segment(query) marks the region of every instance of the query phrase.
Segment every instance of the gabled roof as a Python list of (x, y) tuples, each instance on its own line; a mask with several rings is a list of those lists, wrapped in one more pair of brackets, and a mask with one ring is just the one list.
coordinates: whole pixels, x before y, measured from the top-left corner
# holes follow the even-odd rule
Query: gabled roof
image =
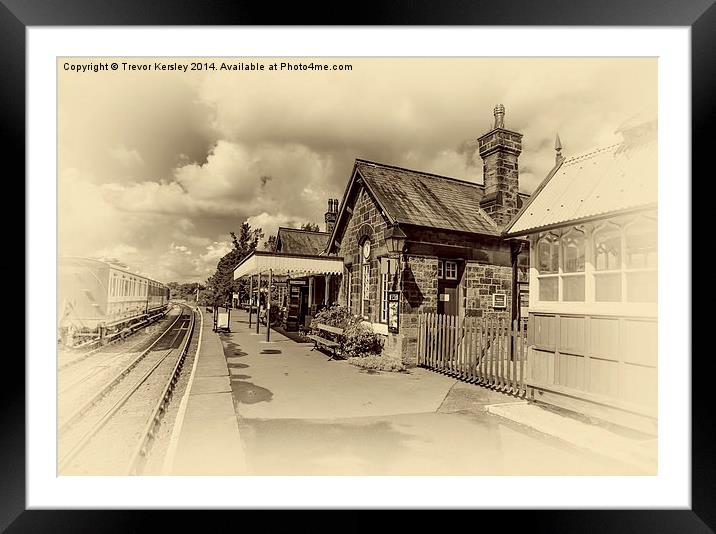
[(480, 207), (480, 201), (484, 195), (484, 189), (480, 184), (413, 170), (362, 160), (356, 160), (356, 168), (373, 194), (390, 217), (398, 223), (480, 234), (495, 235), (499, 233), (497, 225)]
[(538, 231), (644, 208), (655, 207), (657, 203), (658, 157), (656, 135), (632, 139), (565, 160), (553, 169), (505, 230), (505, 235), (509, 237), (521, 236)]
[(326, 232), (317, 232), (283, 227), (279, 227), (277, 234), (277, 251), (286, 254), (293, 254), (316, 255), (322, 253), (326, 248), (330, 234)]

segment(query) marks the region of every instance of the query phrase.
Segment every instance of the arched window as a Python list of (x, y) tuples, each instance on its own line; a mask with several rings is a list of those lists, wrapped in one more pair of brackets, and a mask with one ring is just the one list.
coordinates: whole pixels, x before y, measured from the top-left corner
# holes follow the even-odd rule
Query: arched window
[(549, 233), (540, 238), (537, 245), (537, 268), (538, 272), (539, 300), (544, 301), (557, 301), (559, 298), (559, 281), (558, 277), (559, 269), (559, 239), (557, 235)]
[(369, 313), (370, 295), (370, 279), (371, 271), (370, 267), (371, 255), (371, 241), (367, 238), (362, 241), (360, 250), (361, 258), (361, 315), (365, 317)]
[(612, 223), (608, 223), (596, 230), (593, 235), (594, 249), (594, 260), (595, 302), (620, 302), (622, 297), (622, 275), (621, 271), (622, 255), (622, 231), (620, 227)]
[(583, 231), (574, 228), (561, 237), (563, 265), (562, 266), (562, 301), (585, 301), (585, 235)]

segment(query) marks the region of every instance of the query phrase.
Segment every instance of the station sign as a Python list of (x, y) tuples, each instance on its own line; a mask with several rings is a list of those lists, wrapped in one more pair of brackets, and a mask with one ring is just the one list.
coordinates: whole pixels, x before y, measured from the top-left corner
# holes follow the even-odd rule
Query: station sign
[(388, 331), (391, 333), (398, 333), (399, 329), (399, 313), (400, 291), (388, 291)]

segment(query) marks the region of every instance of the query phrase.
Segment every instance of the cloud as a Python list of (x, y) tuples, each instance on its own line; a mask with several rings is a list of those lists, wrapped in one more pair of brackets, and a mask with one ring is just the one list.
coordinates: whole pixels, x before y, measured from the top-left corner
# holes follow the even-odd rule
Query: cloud
[(142, 165), (144, 162), (140, 153), (135, 149), (129, 149), (122, 145), (119, 145), (109, 150), (111, 157), (123, 165), (127, 167)]
[(177, 77), (160, 73), (126, 74), (101, 73), (89, 77), (61, 75), (60, 126), (60, 251), (74, 255), (91, 255), (99, 251), (150, 273), (159, 280), (204, 281), (230, 244), (229, 232), (238, 231), (243, 220), (264, 230), (264, 241), (281, 226), (297, 227), (307, 221), (322, 224), (327, 198), (342, 198), (354, 161), (358, 157), (482, 183), (482, 161), (476, 153), (477, 138), (492, 128), (494, 105), (501, 102), (506, 108), (505, 126), (523, 134), (523, 148), (519, 159), (521, 191), (532, 192), (554, 165), (554, 135), (559, 133), (567, 158), (616, 141), (615, 128), (639, 109), (657, 110), (656, 60), (652, 59), (412, 59), (351, 59), (354, 71), (337, 75), (307, 71), (269, 77), (266, 73), (227, 77), (197, 72)]

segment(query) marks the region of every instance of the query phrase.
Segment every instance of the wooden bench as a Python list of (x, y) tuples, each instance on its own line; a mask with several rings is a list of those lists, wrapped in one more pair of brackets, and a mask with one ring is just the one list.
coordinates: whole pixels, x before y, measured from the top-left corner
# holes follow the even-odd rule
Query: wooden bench
[[(331, 356), (328, 360), (332, 360), (336, 355), (336, 350), (340, 344), (339, 342), (326, 336), (325, 337), (318, 335), (312, 334), (307, 336), (310, 339), (314, 341), (314, 347), (310, 350), (314, 350), (320, 346), (322, 346), (331, 351)], [(343, 334), (343, 329), (319, 323), (312, 323), (311, 327), (323, 333), (332, 334), (335, 336), (339, 336)]]

